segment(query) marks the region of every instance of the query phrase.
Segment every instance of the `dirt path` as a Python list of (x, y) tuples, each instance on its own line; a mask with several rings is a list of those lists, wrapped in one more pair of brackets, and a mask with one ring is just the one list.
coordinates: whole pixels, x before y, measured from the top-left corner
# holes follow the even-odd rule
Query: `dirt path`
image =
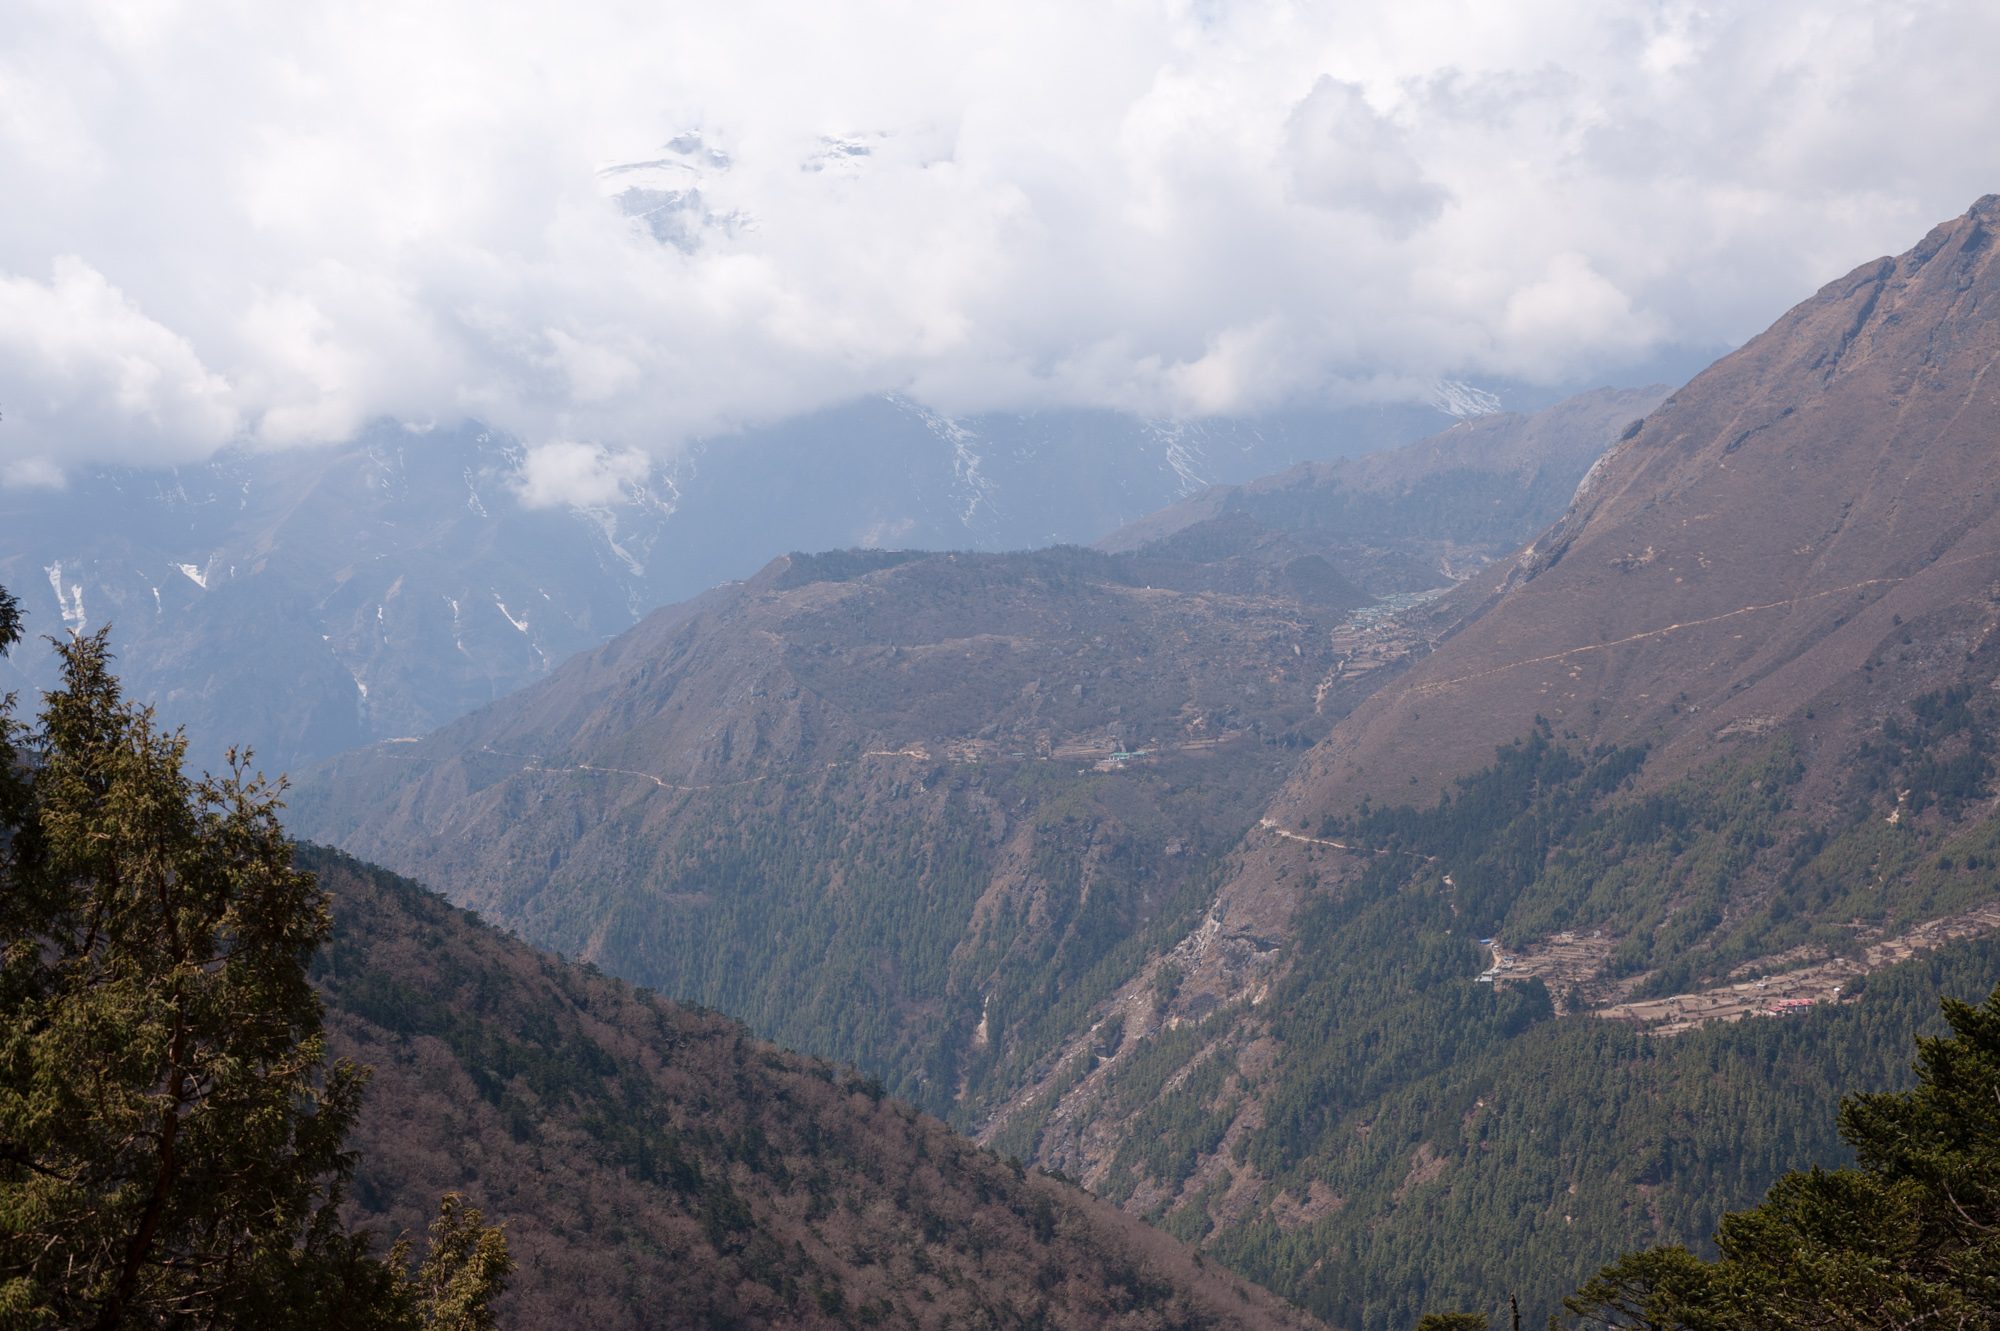
[(1793, 608), (1803, 603), (1877, 586), (1895, 585), (1936, 570), (1974, 562), (1986, 562), (1989, 556), (1979, 554), (1930, 565), (1916, 574), (1870, 579), (1772, 602), (1746, 606), (1708, 617), (1666, 625), (1617, 639), (1578, 646), (1547, 655), (1521, 660), (1460, 676), (1411, 686), (1412, 694), (1426, 695), (1517, 669), (1560, 662), (1581, 654), (1604, 651), (1680, 631), (1780, 608)]
[[(670, 782), (656, 775), (641, 771), (589, 764), (555, 767), (545, 766), (538, 755), (510, 753), (498, 750), (489, 745), (482, 745), (480, 752), (524, 763), (522, 771), (555, 774), (622, 775), (647, 781), (664, 790), (692, 793), (745, 786), (770, 780), (769, 774), (728, 782), (704, 784), (685, 784)], [(827, 767), (843, 765), (835, 762)]]
[[(618, 775), (646, 781), (663, 790), (691, 793), (737, 788), (765, 782), (789, 773), (769, 773), (731, 781), (702, 784), (675, 783), (650, 772), (585, 763), (566, 766), (547, 766), (539, 755), (506, 752), (484, 744), (479, 752), (523, 763), (522, 771), (551, 774)], [(838, 760), (814, 766), (810, 771), (829, 771), (872, 758), (931, 762), (936, 756), (921, 744), (894, 750), (867, 750), (854, 760)], [(1220, 736), (1160, 745), (1134, 756), (1150, 756), (1211, 750), (1238, 738), (1239, 732), (1228, 732)], [(1079, 756), (1089, 758), (1117, 752), (1114, 748), (1094, 745), (1061, 747), (1035, 761), (1072, 760)], [(963, 744), (956, 742), (945, 745), (944, 762), (971, 763), (986, 760), (977, 742)], [(383, 744), (414, 743), (418, 740), (400, 738), (379, 742)]]
[(1365, 853), (1359, 848), (1338, 840), (1314, 837), (1286, 829), (1269, 817), (1260, 819), (1258, 826), (1271, 832), (1281, 838), (1295, 842), (1357, 853)]

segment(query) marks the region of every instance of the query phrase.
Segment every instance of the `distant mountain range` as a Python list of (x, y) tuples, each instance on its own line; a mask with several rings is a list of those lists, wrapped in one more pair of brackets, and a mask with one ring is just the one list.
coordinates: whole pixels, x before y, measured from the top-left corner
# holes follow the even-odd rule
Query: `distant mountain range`
[[(545, 676), (555, 664), (630, 627), (649, 611), (754, 572), (780, 550), (855, 546), (998, 550), (1091, 540), (1210, 481), (1240, 480), (1301, 459), (1337, 456), (1414, 438), (1493, 402), (1489, 395), (1454, 385), (1436, 403), (1170, 425), (1097, 411), (953, 419), (903, 399), (874, 399), (695, 447), (644, 477), (626, 477), (586, 506), (527, 507), (520, 489), (523, 449), (474, 425), (417, 432), (386, 425), (343, 447), (271, 454), (234, 453), (178, 471), (110, 470), (75, 476), (64, 490), (0, 490), (0, 578), (22, 598), (32, 632), (58, 632), (113, 623), (127, 687), (189, 731), (196, 763), (219, 764), (223, 744), (250, 744), (268, 767), (286, 769), (382, 738), (420, 734)], [(48, 682), (2, 666), (15, 687)]]
[(1471, 417), (1427, 440), (1354, 458), (1307, 463), (1240, 485), (1215, 485), (1113, 532), (1098, 544), (1108, 551), (1155, 549), (1192, 550), (1217, 541), (1241, 541), (1265, 532), (1312, 545), (1373, 595), (1384, 596), (1432, 589), (1462, 581), (1545, 525), (1568, 504), (1578, 484), (1619, 431), (1656, 407), (1669, 391), (1663, 386), (1589, 391), (1532, 414), (1497, 412)]

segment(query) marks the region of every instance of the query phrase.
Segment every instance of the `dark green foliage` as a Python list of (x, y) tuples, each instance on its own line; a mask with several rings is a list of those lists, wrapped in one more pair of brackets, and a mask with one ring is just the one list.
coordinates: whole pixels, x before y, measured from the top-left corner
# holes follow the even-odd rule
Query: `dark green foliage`
[(1704, 1331), (1995, 1325), (2000, 1322), (2000, 988), (1979, 1005), (1944, 1000), (1951, 1035), (1918, 1040), (1917, 1085), (1909, 1091), (1854, 1095), (1840, 1106), (1839, 1133), (1855, 1152), (1854, 1168), (1788, 1173), (1775, 1184), (1762, 1205), (1725, 1217), (1715, 1238), (1719, 1257), (1707, 1262), (1680, 1248), (1660, 1248), (1628, 1256), (1608, 1267), (1566, 1302), (1582, 1325)]
[(13, 830), (0, 921), (6, 949), (0, 979), (0, 1252), (6, 1317), (18, 1324), (148, 1325), (168, 1314), (248, 1325), (276, 1320), (290, 1307), (307, 1316), (395, 1291), (336, 1224), (332, 1210), (346, 1162), (340, 1148), (358, 1105), (364, 1074), (347, 1064), (322, 1071), (319, 1007), (305, 980), (305, 963), (328, 929), (326, 909), (309, 876), (292, 871), (272, 792), (243, 775), (193, 782), (181, 775), (182, 744), (119, 698), (102, 634), (63, 645), (64, 687), (51, 695), (31, 748), (36, 760), (30, 806)]
[[(1339, 1325), (1388, 1330), (1408, 1325), (1427, 1307), (1495, 1306), (1509, 1288), (1521, 1291), (1527, 1323), (1535, 1326), (1612, 1251), (1668, 1240), (1691, 1243), (1714, 1230), (1728, 1206), (1747, 1204), (1799, 1160), (1841, 1163), (1846, 1153), (1832, 1122), (1844, 1086), (1896, 1084), (1913, 1034), (1934, 1024), (1938, 993), (1983, 992), (2000, 969), (2000, 939), (1955, 946), (1872, 977), (1860, 1002), (1792, 1019), (1713, 1027), (1664, 1041), (1593, 1019), (1536, 1023), (1510, 1040), (1461, 1049), (1455, 1063), (1420, 1074), (1331, 1123), (1313, 1148), (1273, 1180), (1298, 1195), (1315, 1179), (1345, 1203), (1325, 1220), (1285, 1231), (1265, 1217), (1216, 1233), (1213, 1254)], [(1441, 1162), (1431, 1182), (1415, 1182), (1420, 1158)]]
[[(446, 1215), (418, 1286), (405, 1273), (408, 1248), (398, 1245), (387, 1262), (369, 1257), (369, 1237), (347, 1233), (336, 1212), (353, 1162), (343, 1143), (358, 1110), (365, 1069), (325, 1059), (320, 1003), (307, 982), (307, 961), (330, 930), (326, 901), (311, 876), (292, 867), (290, 845), (276, 818), (277, 791), (238, 763), (226, 778), (185, 776), (185, 744), (121, 698), (103, 632), (59, 645), (63, 675), (32, 735), (0, 730), (0, 771), (6, 775), (0, 858), (0, 1326), (429, 1327), (476, 1331), (506, 1269), (505, 1244), (473, 1216)], [(13, 635), (12, 602), (5, 602), (0, 641)]]
[[(1266, 1196), (1337, 1198), (1330, 1214), (1282, 1227), (1268, 1210), (1213, 1231), (1210, 1251), (1338, 1324), (1369, 1328), (1407, 1327), (1425, 1307), (1478, 1306), (1509, 1287), (1521, 1290), (1533, 1325), (1610, 1250), (1666, 1240), (1693, 1243), (1800, 1159), (1839, 1164), (1845, 1151), (1829, 1122), (1841, 1086), (1888, 1083), (1939, 992), (1984, 992), (2000, 964), (2000, 941), (1964, 944), (1871, 977), (1855, 1005), (1662, 1039), (1587, 1017), (1556, 1022), (1541, 987), (1473, 984), (1487, 956), (1474, 942), (1486, 930), (1518, 943), (1595, 925), (1645, 942), (1623, 964), (1659, 968), (1647, 988), (1677, 987), (1801, 934), (1761, 913), (1741, 912), (1724, 926), (1722, 907), (1757, 874), (1784, 875), (1866, 874), (1870, 911), (1887, 921), (1991, 896), (1996, 874), (1962, 867), (1985, 858), (1991, 823), (1917, 831), (1884, 825), (1879, 811), (1819, 836), (1801, 835), (1791, 803), (1799, 765), (1784, 739), (1695, 780), (1637, 795), (1628, 788), (1637, 752), (1570, 753), (1543, 726), (1431, 809), (1372, 809), (1330, 831), (1378, 851), (1334, 892), (1310, 892), (1294, 923), (1298, 959), (1261, 1007), (1156, 1035), (1127, 1052), (1106, 1096), (1120, 1119), (1148, 1129), (1118, 1154), (1107, 1182), (1121, 1195), (1143, 1180), (1173, 1191), (1195, 1168), (1180, 1152), (1211, 1148), (1233, 1093), (1223, 1073), (1249, 1033), (1275, 1036), (1283, 1052), (1247, 1091), (1262, 1101), (1262, 1123), (1240, 1136), (1233, 1160), (1268, 1180)], [(1953, 848), (1951, 871), (1936, 867), (1938, 837)], [(1845, 886), (1825, 899), (1848, 910)], [(1803, 904), (1795, 930), (1813, 927)]]
[[(642, 891), (575, 898), (538, 915), (536, 933), (568, 949), (592, 948), (606, 969), (739, 1017), (782, 1044), (858, 1064), (881, 1078), (887, 1091), (937, 1113), (967, 1119), (1014, 1088), (1156, 949), (1170, 945), (1213, 896), (1217, 878), (1211, 853), (1240, 829), (1198, 831), (1210, 794), (1199, 788), (1176, 792), (1150, 771), (1109, 776), (1023, 765), (971, 771), (949, 768), (887, 775), (848, 767), (744, 790), (691, 795), (677, 815), (688, 830), (649, 847), (636, 830), (631, 846), (645, 860), (620, 872), (651, 884)], [(1007, 882), (1007, 847), (994, 839), (997, 807), (1030, 810), (1015, 843), (1028, 850), (1022, 882)], [(1161, 847), (1174, 836), (1193, 844), (1190, 852), (1169, 856)], [(989, 1032), (983, 1044), (973, 1038), (982, 1016)]]
[(1918, 816), (1935, 806), (1945, 817), (1955, 817), (1969, 801), (1980, 796), (1993, 772), (1994, 740), (1991, 724), (1983, 714), (1991, 709), (1976, 702), (1973, 685), (1963, 684), (1923, 695), (1913, 701), (1907, 721), (1892, 716), (1882, 723), (1880, 743), (1863, 743), (1856, 762), (1860, 788), (1872, 794), (1893, 790), (1909, 816)]

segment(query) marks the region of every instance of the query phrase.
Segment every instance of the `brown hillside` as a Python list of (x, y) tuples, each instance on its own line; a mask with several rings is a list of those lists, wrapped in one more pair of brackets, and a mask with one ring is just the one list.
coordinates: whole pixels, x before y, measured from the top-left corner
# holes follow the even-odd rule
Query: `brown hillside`
[(343, 856), (309, 848), (301, 856), (334, 895), (337, 935), (316, 966), (334, 1049), (376, 1069), (355, 1141), (363, 1162), (353, 1190), (355, 1217), (387, 1232), (419, 1229), (440, 1191), (460, 1190), (505, 1228), (517, 1269), (501, 1311), (508, 1328), (852, 1327), (1308, 1328), (1319, 1324), (1068, 1184), (1009, 1166), (840, 1068), (775, 1050), (728, 1020), (683, 1009), (510, 940), (412, 884)]
[(1316, 752), (1273, 810), (1282, 822), (1351, 806), (1362, 794), (1418, 796), (1489, 760), (1496, 745), (1527, 732), (1538, 714), (1587, 741), (1652, 742), (1662, 749), (1651, 770), (1669, 775), (1725, 750), (1731, 741), (1797, 722), (1809, 753), (1843, 753), (1846, 739), (1910, 696), (1958, 678), (1961, 663), (2000, 622), (2000, 375), (2000, 266), (1993, 242), (2000, 197), (1988, 196), (1900, 258), (1874, 260), (1828, 286), (1673, 396), (1596, 466), (1567, 515), (1516, 560), (1453, 599), (1464, 622), (1436, 653), (1352, 713)]

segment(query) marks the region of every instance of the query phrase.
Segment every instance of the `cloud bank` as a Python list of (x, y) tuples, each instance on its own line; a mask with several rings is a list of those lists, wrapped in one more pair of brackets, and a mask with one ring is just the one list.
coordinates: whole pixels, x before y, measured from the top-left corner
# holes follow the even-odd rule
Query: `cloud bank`
[(0, 480), (44, 482), (85, 461), (188, 461), (231, 441), (286, 447), (347, 437), (369, 421), (478, 418), (549, 450), (528, 486), (546, 497), (618, 486), (643, 454), (860, 395), (895, 391), (951, 411), (1083, 404), (1174, 417), (1412, 391), (1442, 374), (1556, 381), (1607, 374), (1664, 346), (1737, 342), (1824, 281), (1872, 255), (1898, 250), (1999, 182), (2000, 10), (1982, 0), (1767, 0), (1759, 4), (1412, 1), (1345, 6), (1188, 0), (914, 6), (901, 0), (667, 5), (585, 0), (554, 8), (495, 0), (293, 6), (226, 0), (32, 0), (11, 10), (0, 65)]

